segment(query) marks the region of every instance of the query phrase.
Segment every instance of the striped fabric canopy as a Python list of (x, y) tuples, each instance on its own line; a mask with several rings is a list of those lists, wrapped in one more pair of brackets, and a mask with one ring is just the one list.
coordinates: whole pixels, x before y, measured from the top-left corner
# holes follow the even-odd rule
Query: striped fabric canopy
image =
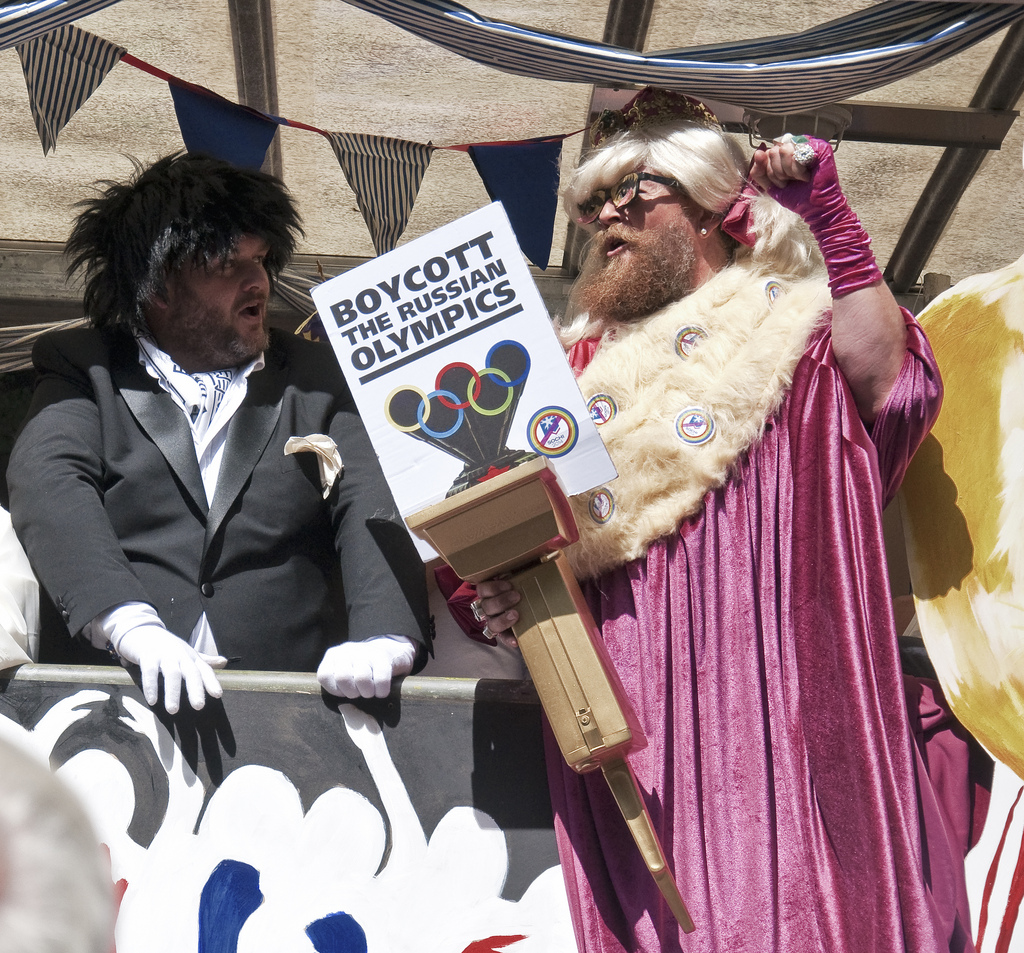
[(119, 0), (25, 0), (25, 2), (0, 2), (0, 50), (24, 43), (33, 38), (50, 32), (66, 24), (111, 5)]
[(534, 30), (481, 16), (449, 0), (344, 0), (455, 53), (500, 70), (534, 78), (608, 86), (657, 85), (713, 100), (775, 112), (786, 112), (831, 103), (892, 82), (948, 58), (1024, 16), (1024, 7), (1015, 3), (968, 3), (889, 0), (798, 34), (643, 54), (617, 47)]
[[(500, 70), (536, 78), (610, 86), (656, 85), (727, 103), (778, 112), (793, 111), (837, 101), (892, 82), (948, 58), (1024, 16), (1024, 6), (1016, 3), (960, 3), (941, 0), (886, 0), (860, 12), (796, 34), (643, 54), (609, 45), (538, 31), (481, 16), (450, 0), (344, 0), (456, 53)], [(114, 3), (119, 0), (0, 0), (0, 50), (19, 44)]]

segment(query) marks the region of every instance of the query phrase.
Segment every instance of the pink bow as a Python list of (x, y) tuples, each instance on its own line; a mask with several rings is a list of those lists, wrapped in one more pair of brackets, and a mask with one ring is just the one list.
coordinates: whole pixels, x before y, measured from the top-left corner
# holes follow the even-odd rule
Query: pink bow
[(754, 185), (748, 182), (727, 212), (721, 224), (721, 230), (742, 244), (751, 247), (755, 245), (756, 235), (753, 225), (753, 210), (752, 203), (761, 193)]

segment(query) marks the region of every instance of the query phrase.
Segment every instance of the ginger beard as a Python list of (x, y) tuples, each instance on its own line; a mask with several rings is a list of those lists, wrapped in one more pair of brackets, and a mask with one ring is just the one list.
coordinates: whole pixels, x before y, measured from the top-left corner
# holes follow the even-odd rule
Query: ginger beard
[[(684, 297), (695, 288), (697, 259), (689, 229), (682, 225), (672, 225), (656, 230), (637, 230), (620, 223), (593, 237), (580, 275), (572, 292), (572, 305), (576, 313), (588, 313), (591, 319), (611, 323), (637, 321)], [(609, 251), (623, 242), (628, 244), (629, 250), (625, 255), (609, 257)]]

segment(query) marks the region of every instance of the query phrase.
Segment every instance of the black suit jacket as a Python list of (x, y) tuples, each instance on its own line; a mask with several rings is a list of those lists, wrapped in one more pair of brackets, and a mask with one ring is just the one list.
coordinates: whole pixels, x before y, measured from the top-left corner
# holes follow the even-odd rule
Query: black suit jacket
[[(222, 655), (241, 657), (240, 668), (314, 671), (326, 647), (342, 640), (400, 633), (423, 643), (429, 633), (423, 567), (401, 521), (331, 348), (273, 331), (264, 369), (250, 374), (246, 398), (229, 424), (219, 481), (212, 502), (206, 499), (190, 430), (182, 412), (139, 363), (136, 341), (124, 333), (81, 329), (44, 335), (32, 355), (39, 375), (30, 410), (11, 457), (8, 472), (12, 519), (37, 574), (73, 635), (101, 612), (127, 600), (151, 603), (169, 629), (185, 639), (205, 610)], [(339, 448), (345, 470), (324, 501), (314, 453), (284, 455), (289, 436), (330, 434)]]

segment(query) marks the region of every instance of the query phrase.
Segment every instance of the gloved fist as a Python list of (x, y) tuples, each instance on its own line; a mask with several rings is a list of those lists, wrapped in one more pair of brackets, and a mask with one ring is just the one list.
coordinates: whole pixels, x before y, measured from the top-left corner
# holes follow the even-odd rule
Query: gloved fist
[(168, 713), (175, 714), (179, 708), (182, 681), (184, 681), (189, 703), (194, 710), (204, 708), (206, 694), (216, 698), (222, 697), (222, 689), (213, 671), (213, 667), (224, 667), (227, 660), (219, 656), (207, 656), (196, 652), (189, 644), (159, 624), (143, 624), (131, 628), (111, 644), (121, 658), (140, 667), (143, 693), (148, 704), (155, 705), (158, 699), (159, 677), (164, 676), (164, 707)]
[[(770, 147), (765, 147), (756, 153), (750, 175), (771, 197), (806, 220), (831, 214), (845, 205), (846, 200), (841, 190), (832, 148), (828, 142), (812, 137), (799, 137), (796, 144), (778, 141)], [(813, 153), (811, 158), (799, 161), (795, 157), (796, 146)]]
[(328, 649), (317, 671), (317, 679), (324, 690), (333, 695), (348, 698), (386, 698), (390, 692), (392, 678), (407, 674), (412, 670), (417, 650), (416, 644), (406, 637), (385, 635), (363, 641), (347, 642)]
[[(803, 218), (820, 247), (827, 269), (833, 298), (839, 298), (881, 281), (883, 276), (871, 251), (869, 238), (842, 191), (831, 146), (827, 142), (811, 137), (799, 137), (806, 142), (777, 140), (772, 147), (759, 150), (754, 157), (749, 177), (782, 206), (795, 212)], [(812, 151), (812, 157), (806, 161), (796, 161), (796, 148)]]

